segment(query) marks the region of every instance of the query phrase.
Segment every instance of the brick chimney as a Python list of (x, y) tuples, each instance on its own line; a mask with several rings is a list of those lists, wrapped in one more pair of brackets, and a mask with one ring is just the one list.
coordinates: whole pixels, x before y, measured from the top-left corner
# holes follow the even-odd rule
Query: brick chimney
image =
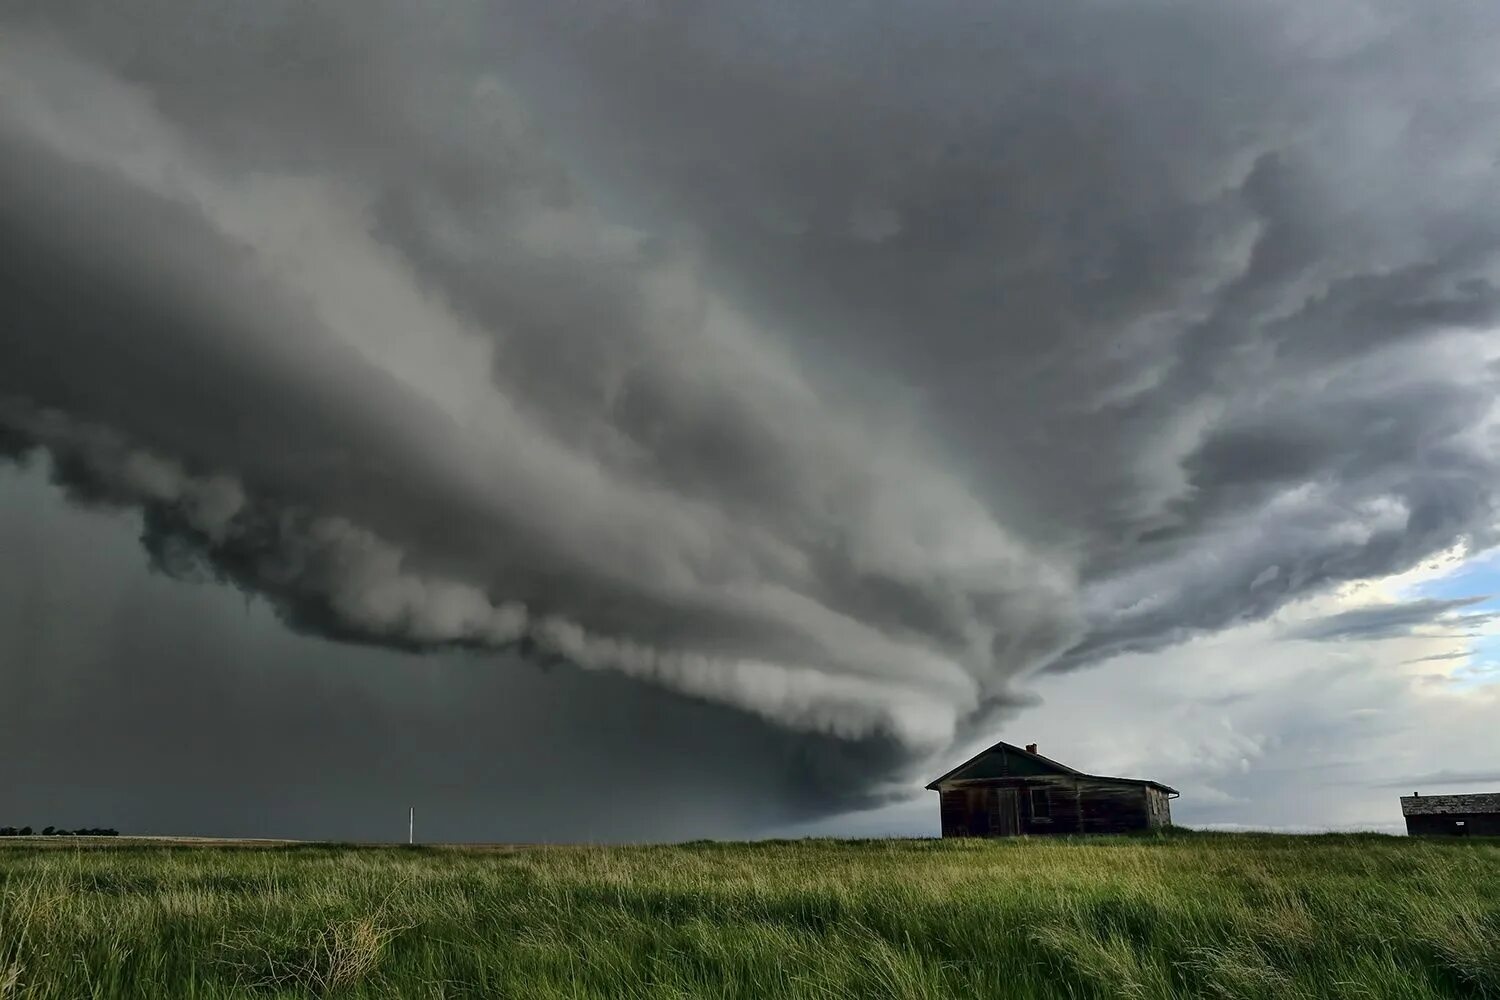
[(1026, 744), (1025, 750), (1030, 753), (1035, 754), (1038, 752), (1038, 746), (1036, 743)]

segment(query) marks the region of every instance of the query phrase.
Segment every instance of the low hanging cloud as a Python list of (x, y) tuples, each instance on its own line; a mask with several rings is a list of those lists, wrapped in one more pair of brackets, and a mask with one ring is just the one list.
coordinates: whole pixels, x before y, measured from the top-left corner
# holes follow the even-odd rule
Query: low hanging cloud
[[(0, 295), (0, 451), (43, 451), (76, 500), (141, 509), (152, 564), (178, 576), (217, 579), (267, 599), (291, 627), (349, 642), (517, 651), (626, 675), (814, 733), (895, 743), (919, 760), (1026, 697), (1024, 680), (1258, 619), (1335, 584), (1397, 572), (1461, 543), (1476, 552), (1499, 541), (1500, 214), (1492, 209), (1500, 83), (1490, 55), (1500, 16), (1474, 4), (1434, 17), (1419, 3), (1254, 4), (866, 4), (838, 13), (708, 4), (446, 3), (419, 12), (388, 3), (196, 8), (60, 0), (0, 14)], [(1407, 626), (1389, 616), (1324, 623), (1320, 637)]]
[[(46, 43), (10, 61), (13, 129), (33, 142), (7, 163), (18, 199), (5, 227), (26, 270), (9, 277), (17, 303), (5, 423), (17, 439), (47, 449), (75, 496), (146, 509), (147, 543), (159, 567), (182, 574), (197, 566), (271, 599), (290, 624), (337, 638), (405, 645), (517, 648), (638, 677), (816, 732), (935, 748), (950, 740), (956, 720), (1073, 636), (1069, 575), (1010, 536), (951, 475), (926, 463), (893, 421), (837, 408), (696, 279), (687, 260), (640, 248), (641, 236), (608, 228), (584, 205), (551, 206), (523, 180), (501, 189), (515, 204), (494, 221), (492, 276), (513, 278), (515, 326), (483, 326), (423, 287), (409, 265), (375, 237), (362, 213), (317, 178), (227, 179), (143, 98)], [(524, 136), (502, 132), (495, 146), (562, 184)], [(572, 315), (561, 328), (530, 328), (532, 313), (592, 310), (601, 330)], [(60, 111), (64, 94), (89, 101), (99, 117), (75, 124)]]

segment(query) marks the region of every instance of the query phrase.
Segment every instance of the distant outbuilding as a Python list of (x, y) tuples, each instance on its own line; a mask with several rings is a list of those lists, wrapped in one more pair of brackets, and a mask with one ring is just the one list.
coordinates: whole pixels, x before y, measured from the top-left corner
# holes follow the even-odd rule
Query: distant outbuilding
[(943, 837), (999, 837), (1026, 834), (1116, 833), (1170, 826), (1170, 800), (1179, 796), (1178, 791), (1157, 781), (1087, 774), (1038, 754), (1036, 743), (1022, 748), (1001, 741), (930, 782), (926, 787), (939, 792)]
[(1423, 795), (1416, 793), (1399, 798), (1409, 835), (1486, 836), (1500, 836), (1500, 793), (1459, 794), (1455, 795)]

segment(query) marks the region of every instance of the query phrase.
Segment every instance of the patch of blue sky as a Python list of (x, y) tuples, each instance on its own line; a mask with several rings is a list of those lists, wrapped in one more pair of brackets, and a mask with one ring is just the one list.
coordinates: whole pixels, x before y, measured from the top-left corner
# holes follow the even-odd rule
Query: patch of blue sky
[[(1448, 573), (1414, 584), (1404, 597), (1444, 599), (1483, 597), (1481, 601), (1462, 610), (1467, 613), (1500, 612), (1500, 547), (1469, 558), (1458, 564)], [(1500, 630), (1491, 625), (1471, 640), (1471, 657), (1466, 664), (1454, 671), (1453, 680), (1462, 686), (1483, 686), (1500, 682)]]
[[(1451, 677), (1454, 683), (1463, 687), (1481, 687), (1500, 683), (1500, 661), (1491, 656), (1477, 656), (1452, 672)], [(1488, 637), (1489, 644), (1493, 649), (1496, 637)], [(1481, 640), (1477, 645), (1485, 641)]]

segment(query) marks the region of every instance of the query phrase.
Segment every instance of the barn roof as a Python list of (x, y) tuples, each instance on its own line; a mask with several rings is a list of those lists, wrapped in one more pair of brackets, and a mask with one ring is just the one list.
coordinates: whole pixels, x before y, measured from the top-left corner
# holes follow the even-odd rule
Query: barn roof
[(1401, 796), (1400, 801), (1404, 815), (1487, 814), (1500, 814), (1500, 793), (1478, 793), (1473, 794)]
[(1039, 754), (1003, 741), (989, 747), (936, 778), (925, 786), (930, 790), (936, 790), (941, 783), (990, 755), (999, 751), (1014, 755), (1034, 763), (1051, 772), (1097, 780), (1151, 786), (1173, 795), (1180, 794), (1175, 788), (1153, 780), (1145, 779), (1113, 777), (1086, 773)]

